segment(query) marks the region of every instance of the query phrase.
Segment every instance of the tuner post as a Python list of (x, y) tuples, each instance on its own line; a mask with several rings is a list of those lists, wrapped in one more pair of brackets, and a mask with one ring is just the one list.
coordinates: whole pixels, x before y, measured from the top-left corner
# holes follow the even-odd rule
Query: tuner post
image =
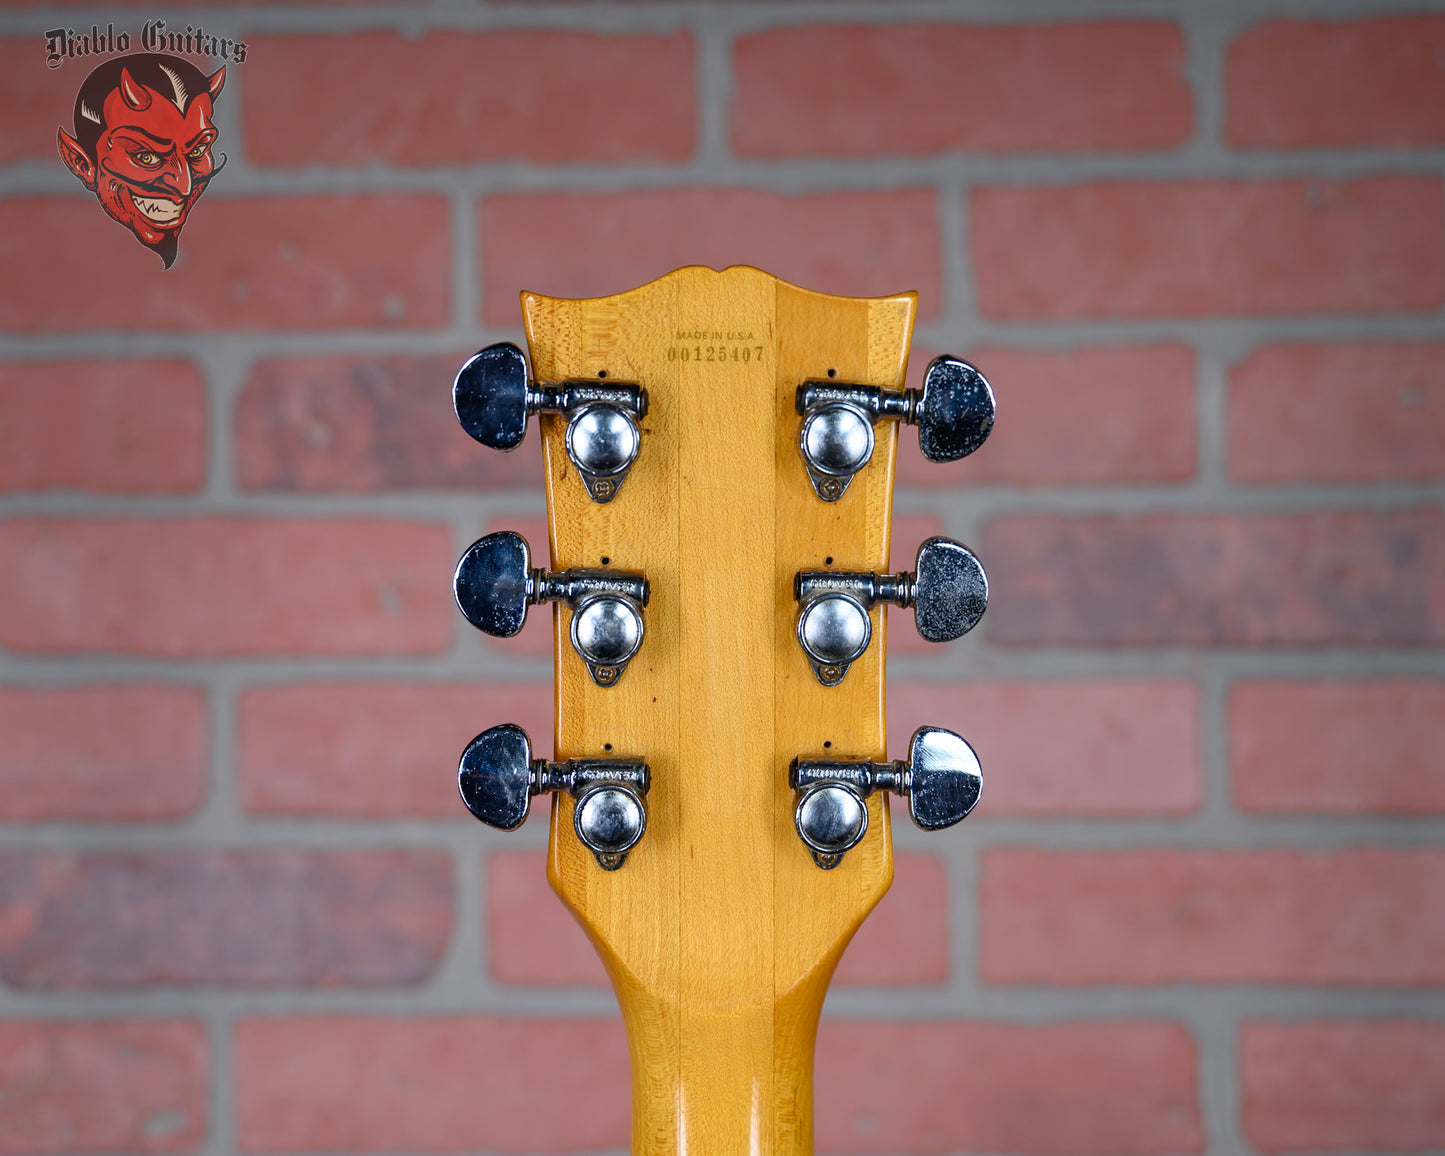
[(827, 380), (808, 380), (798, 387), (794, 404), (802, 420), (798, 445), (814, 490), (823, 501), (835, 502), (843, 496), (856, 473), (869, 463), (875, 444), (874, 424), (881, 420), (894, 420), (918, 426), (921, 451), (928, 460), (939, 463), (958, 460), (982, 446), (993, 426), (996, 407), (991, 385), (975, 367), (955, 357), (941, 356), (926, 368), (922, 389), (888, 390), (878, 386), (837, 383)]
[(514, 724), (502, 724), (481, 733), (466, 748), (459, 763), (458, 784), (463, 802), (476, 819), (500, 830), (516, 830), (526, 820), (531, 798), (542, 793), (565, 791), (575, 799), (573, 826), (578, 839), (592, 851), (600, 867), (610, 871), (621, 867), (646, 830), (645, 798), (650, 785), (650, 769), (644, 761), (630, 758), (574, 759), (558, 762), (532, 758), (530, 740), (525, 730)]
[(796, 629), (798, 640), (820, 684), (833, 687), (842, 682), (851, 664), (865, 653), (872, 635), (870, 612), (880, 602), (914, 609), (916, 628), (925, 640), (936, 643), (956, 639), (973, 628), (987, 609), (988, 580), (980, 562), (966, 546), (949, 538), (932, 537), (920, 546), (914, 571), (885, 574), (817, 569), (797, 572), (793, 588), (799, 607)]
[(973, 810), (981, 793), (982, 775), (978, 757), (963, 737), (942, 728), (921, 727), (912, 735), (908, 760), (882, 762), (794, 758), (789, 769), (789, 783), (796, 793), (795, 830), (818, 866), (826, 870), (836, 867), (846, 852), (860, 842), (867, 831), (868, 817), (865, 801), (874, 791), (888, 791), (908, 799), (911, 819), (923, 830), (938, 830), (957, 824)]
[(636, 383), (581, 379), (546, 384), (531, 379), (524, 353), (513, 343), (499, 343), (480, 350), (458, 372), (453, 389), (454, 410), (463, 429), (482, 445), (508, 453), (523, 442), (529, 417), (542, 413), (559, 413), (566, 419), (565, 449), (593, 501), (606, 504), (616, 497), (642, 446), (638, 423), (648, 411), (647, 391)]

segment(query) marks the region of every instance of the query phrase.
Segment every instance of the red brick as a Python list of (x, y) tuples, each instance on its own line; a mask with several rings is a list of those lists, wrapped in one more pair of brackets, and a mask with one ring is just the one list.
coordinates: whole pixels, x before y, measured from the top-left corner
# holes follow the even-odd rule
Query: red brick
[(33, 1156), (40, 1154), (118, 1152), (195, 1152), (206, 1142), (208, 1053), (204, 1024), (193, 1020), (0, 1021), (0, 1153)]
[(1232, 477), (1244, 482), (1363, 482), (1397, 480), (1432, 480), (1445, 474), (1445, 343), (1438, 344), (1358, 344), (1272, 345), (1261, 348), (1234, 367), (1230, 377), (1228, 401), (1229, 470)]
[(0, 201), (0, 267), (26, 270), (26, 276), (6, 279), (0, 289), (0, 329), (43, 331), (150, 329), (168, 331), (222, 330), (413, 329), (443, 326), (449, 319), (450, 253), (449, 208), (445, 197), (415, 194), (321, 195), (226, 198), (214, 190), (196, 206), (182, 233), (178, 263), (169, 271), (123, 227), (106, 217), (91, 197), (13, 197)]
[(68, 132), (73, 130), (73, 112), (77, 90), (87, 73), (70, 69), (50, 69), (45, 66), (46, 56), (43, 37), (36, 35), (0, 38), (0, 105), (6, 109), (6, 131), (0, 135), (0, 165), (27, 160), (58, 162), (57, 129), (63, 125)]
[(1005, 644), (1134, 644), (1209, 643), (1235, 645), (1385, 644), (1420, 645), (1445, 639), (1445, 516), (1433, 509), (1398, 512), (1283, 515), (1153, 515), (1133, 517), (1022, 515), (997, 518), (986, 527), (980, 553), (991, 578), (991, 604), (983, 624), (991, 639)]
[(890, 538), (889, 569), (896, 571), (912, 570), (916, 563), (918, 550), (924, 540), (944, 533), (944, 526), (936, 513), (899, 514), (892, 518)]
[[(949, 888), (947, 862), (933, 854), (895, 853), (895, 875), (893, 885), (857, 932), (840, 961), (835, 978), (840, 984), (889, 986), (939, 984), (947, 982), (951, 968), (949, 941)], [(893, 815), (896, 820), (904, 813), (895, 807)]]
[(5, 735), (5, 755), (0, 761), (0, 818), (8, 821), (75, 820), (98, 821), (147, 821), (175, 819), (192, 813), (207, 793), (208, 717), (205, 691), (192, 687), (134, 684), (76, 688), (0, 687), (0, 734)]
[[(0, 8), (22, 8), (39, 7), (50, 0), (0, 0)], [(75, 81), (76, 87), (85, 74), (88, 57), (78, 56), (65, 62), (68, 67), (77, 69), (81, 75)], [(183, 8), (207, 5), (207, 0), (177, 0), (172, 7)], [(356, 2), (367, 4), (380, 2), (380, 0), (315, 0), (319, 4), (328, 5)], [(124, 25), (117, 23), (117, 34), (124, 28), (132, 33), (132, 51), (140, 51), (135, 42), (136, 25)], [(142, 6), (143, 0), (117, 0), (117, 6), (137, 7)], [(90, 24), (81, 25), (78, 17), (67, 25), (79, 32), (89, 30)], [(286, 0), (254, 0), (259, 5), (281, 4)], [(171, 21), (166, 25), (169, 31), (178, 31), (175, 21)], [(246, 61), (242, 62), (242, 69), (254, 59), (248, 55)], [(400, 0), (404, 3), (420, 3), (424, 0)]]
[[(528, 985), (606, 987), (608, 980), (597, 955), (577, 922), (546, 882), (546, 852), (535, 849), (495, 851), (486, 857), (484, 922), (489, 974), (500, 983)], [(536, 817), (540, 823), (550, 808)]]
[(1268, 813), (1360, 812), (1417, 814), (1445, 812), (1445, 766), (1439, 755), (1445, 747), (1445, 683), (1391, 679), (1377, 682), (1243, 682), (1232, 687), (1229, 698), (1229, 748), (1232, 788), (1236, 804), (1246, 811)]
[[(543, 851), (523, 849), (497, 852), (487, 858), (487, 906), (485, 914), (490, 975), (498, 982), (517, 985), (606, 987), (608, 981), (596, 953), (578, 925), (547, 884)], [(846, 985), (922, 985), (946, 983), (949, 973), (947, 870), (942, 860), (930, 854), (896, 854), (894, 885), (864, 923), (846, 951), (835, 974), (835, 982)]]
[(1240, 1027), (1239, 1054), (1243, 1130), (1252, 1144), (1265, 1152), (1378, 1149), (1402, 1150), (1433, 1149), (1445, 1145), (1445, 1025), (1398, 1020), (1338, 1021), (1246, 1022)]
[(1359, 848), (1323, 852), (1280, 850), (1092, 850), (1056, 852), (1013, 848), (985, 851), (980, 892), (979, 967), (989, 982), (1079, 984), (1209, 982), (1430, 985), (1445, 982), (1445, 908), (1436, 900), (1445, 884), (1445, 851)]
[(241, 696), (239, 707), (239, 758), (243, 806), (248, 813), (371, 818), (397, 816), (460, 818), (465, 814), (457, 793), (455, 769), (465, 745), (483, 729), (506, 721), (522, 724), (532, 737), (536, 757), (552, 757), (553, 699), (551, 683), (471, 684), (412, 684), (347, 682), (291, 684), (250, 689)]
[(889, 752), (893, 758), (906, 758), (909, 739), (919, 725), (942, 726), (962, 734), (976, 750), (984, 768), (985, 788), (975, 819), (995, 815), (1144, 815), (1189, 813), (1197, 808), (1201, 799), (1199, 700), (1193, 684), (1172, 681), (1140, 682), (971, 684), (889, 682)]
[(464, 432), (443, 397), (467, 354), (443, 357), (324, 357), (266, 360), (255, 365), (235, 411), (237, 474), (244, 488), (310, 492), (364, 492), (388, 489), (445, 488), (523, 488), (540, 492), (543, 482), (539, 438), (533, 429), (519, 451), (505, 454), (483, 448)]
[(16, 362), (0, 366), (0, 410), (6, 417), (0, 425), (0, 490), (74, 489), (101, 492), (185, 492), (197, 490), (204, 482), (207, 452), (207, 417), (204, 385), (195, 366), (187, 361), (111, 361)]
[(0, 853), (0, 978), (19, 987), (50, 989), (108, 988), (163, 984), (285, 985), (315, 987), (417, 983), (433, 972), (451, 931), (451, 863), (445, 853), (417, 850), (314, 851), (269, 849), (70, 853), (37, 851)]
[[(899, 486), (952, 487), (999, 482), (1027, 486), (1188, 481), (1196, 467), (1194, 355), (1186, 346), (1174, 345), (1084, 348), (1056, 351), (1033, 351), (993, 348), (969, 350), (966, 357), (984, 372), (999, 394), (1000, 418), (982, 449), (957, 463), (935, 464), (923, 459), (914, 431), (900, 432), (897, 477)], [(913, 364), (918, 377), (931, 356), (915, 350)]]
[(1408, 16), (1331, 23), (1280, 19), (1265, 21), (1247, 30), (1228, 47), (1226, 139), (1233, 146), (1249, 148), (1356, 146), (1398, 147), (1445, 143), (1445, 72), (1439, 61), (1445, 54), (1445, 20), (1438, 16)]
[(508, 194), (484, 198), (479, 211), (480, 258), (484, 288), (483, 317), (489, 324), (516, 325), (519, 289), (569, 297), (599, 296), (626, 291), (683, 265), (754, 265), (807, 288), (833, 294), (877, 296), (914, 288), (920, 292), (920, 316), (938, 316), (942, 292), (937, 201), (932, 191), (842, 192), (796, 195), (717, 188), (604, 193)]
[[(235, 1033), (238, 1144), (246, 1151), (579, 1151), (626, 1148), (629, 1133), (628, 1058), (619, 1020), (450, 1017), (400, 1019), (336, 1015), (242, 1020)], [(832, 1152), (990, 1150), (1043, 1153), (1200, 1151), (1203, 1142), (1194, 1086), (1194, 1047), (1178, 1024), (1128, 1021), (1027, 1026), (958, 1021), (930, 1022), (825, 1021), (820, 1031), (816, 1080), (818, 1146)], [(477, 1088), (493, 1103), (521, 1106), (517, 1111), (478, 1113)], [(546, 1110), (544, 1102), (569, 1106), (566, 1112)]]
[(997, 1152), (1043, 1154), (1142, 1154), (1203, 1151), (1204, 1133), (1197, 1099), (1195, 1046), (1186, 1028), (1167, 1021), (1104, 1021), (1022, 1024), (959, 1020), (918, 1020), (899, 1022), (825, 1020), (820, 1029), (815, 1078), (817, 1144), (820, 1151), (842, 1153), (906, 1152), (910, 1153)]
[(242, 1019), (235, 1030), (237, 1147), (246, 1152), (383, 1151), (524, 1153), (626, 1149), (630, 1130), (629, 1061), (620, 1020), (613, 1018), (544, 1019), (450, 1014), (436, 1017), (401, 1018), (334, 1015)]
[(1445, 301), (1445, 206), (1440, 179), (1433, 177), (1379, 176), (1346, 181), (1303, 179), (1252, 181), (1122, 182), (1066, 187), (977, 189), (970, 197), (970, 240), (980, 311), (996, 320), (1151, 317), (1335, 312), (1434, 311)]
[(215, 517), (154, 520), (14, 519), (0, 524), (0, 555), (15, 561), (0, 571), (0, 646), (27, 652), (118, 652), (174, 656), (214, 655), (435, 653), (444, 650), (451, 640), (451, 609), (441, 592), (453, 562), (451, 535), (442, 525), (365, 519), (268, 521), (259, 519)]
[(959, 150), (1004, 153), (1158, 149), (1180, 144), (1192, 133), (1192, 96), (1183, 75), (1183, 42), (1178, 27), (1164, 23), (1098, 21), (1093, 23), (989, 27), (947, 24), (841, 25), (774, 29), (741, 38), (735, 46), (735, 93), (731, 110), (733, 148), (740, 154), (766, 157), (907, 155)]
[(417, 37), (377, 31), (326, 36), (253, 36), (244, 101), (247, 154), (252, 163), (267, 165), (456, 165), (501, 160), (523, 160), (537, 163), (684, 160), (694, 151), (696, 118), (693, 40), (687, 33), (623, 36), (576, 32), (517, 30), (470, 34), (453, 31)]

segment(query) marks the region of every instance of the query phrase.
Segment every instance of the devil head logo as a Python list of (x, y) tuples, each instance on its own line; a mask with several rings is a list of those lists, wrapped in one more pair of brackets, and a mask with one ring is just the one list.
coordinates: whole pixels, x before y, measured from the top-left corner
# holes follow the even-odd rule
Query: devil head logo
[(214, 103), (224, 85), (225, 67), (208, 77), (184, 59), (159, 54), (132, 54), (105, 62), (90, 73), (80, 89), (74, 110), (74, 137), (61, 128), (58, 135), (59, 152), (68, 167), (96, 195), (105, 213), (132, 231), (140, 242), (157, 253), (169, 269), (176, 257), (180, 232), (193, 206), (226, 158), (216, 161), (211, 150), (219, 134), (212, 123)]

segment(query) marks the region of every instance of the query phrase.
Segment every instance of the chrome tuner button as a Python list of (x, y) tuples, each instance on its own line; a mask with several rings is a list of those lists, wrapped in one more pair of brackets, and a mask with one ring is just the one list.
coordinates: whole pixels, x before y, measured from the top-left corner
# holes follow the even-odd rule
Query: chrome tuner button
[(529, 403), (528, 374), (525, 357), (516, 345), (505, 343), (490, 346), (480, 351), (463, 364), (454, 382), (453, 391), (454, 408), (459, 421), (465, 431), (484, 446), (509, 453), (521, 444), (525, 436), (527, 419), (533, 411)]
[(854, 788), (840, 783), (819, 783), (800, 792), (795, 812), (795, 826), (800, 837), (820, 868), (831, 869), (841, 861), (843, 853), (855, 846), (865, 835), (868, 823), (868, 813), (863, 800)]
[(982, 774), (978, 758), (968, 743), (955, 733), (940, 728), (922, 727), (913, 734), (907, 761), (883, 762), (795, 758), (789, 769), (789, 783), (796, 793), (795, 824), (800, 838), (818, 865), (827, 870), (837, 865), (845, 851), (856, 845), (867, 831), (867, 812), (864, 800), (875, 791), (886, 790), (908, 799), (911, 819), (923, 830), (940, 830), (963, 820), (975, 807), (981, 794)]
[(843, 680), (850, 664), (865, 652), (871, 638), (869, 611), (882, 602), (913, 609), (919, 634), (930, 643), (954, 640), (974, 627), (987, 609), (988, 579), (976, 556), (965, 546), (950, 539), (935, 536), (920, 545), (915, 571), (892, 574), (825, 569), (800, 571), (795, 578), (795, 596), (799, 604), (797, 631), (799, 642), (820, 683), (833, 687)]
[(458, 772), (459, 791), (466, 807), (479, 820), (500, 830), (513, 830), (521, 826), (527, 815), (531, 796), (536, 792), (530, 741), (525, 731), (514, 724), (505, 724), (489, 729), (472, 740), (463, 753)]
[(578, 759), (556, 762), (532, 758), (529, 736), (516, 724), (503, 724), (481, 733), (466, 747), (459, 766), (458, 783), (463, 802), (476, 819), (501, 830), (514, 830), (524, 823), (532, 796), (545, 792), (565, 791), (575, 797), (574, 829), (580, 841), (592, 851), (602, 869), (617, 870), (643, 835), (646, 825), (645, 797), (650, 786), (650, 770), (643, 760), (626, 758)]
[(497, 637), (512, 637), (522, 629), (529, 605), (551, 601), (564, 601), (573, 613), (570, 629), (571, 644), (599, 686), (613, 686), (642, 644), (644, 633), (642, 609), (649, 600), (650, 588), (645, 576), (639, 573), (577, 568), (555, 573), (531, 567), (527, 540), (513, 531), (499, 531), (479, 539), (462, 555), (453, 578), (456, 602), (468, 620), (481, 631)]
[(923, 388), (918, 394), (910, 421), (918, 426), (921, 451), (928, 460), (937, 463), (954, 461), (969, 455), (982, 446), (992, 430), (996, 415), (996, 403), (992, 388), (986, 378), (972, 365), (956, 357), (942, 356), (934, 359), (925, 371)]
[(937, 643), (956, 639), (971, 630), (980, 620), (987, 608), (989, 588), (986, 573), (976, 556), (964, 545), (948, 538), (933, 537), (921, 544), (917, 557), (914, 575), (910, 575), (917, 630), (926, 641)]
[(923, 456), (934, 462), (956, 461), (982, 446), (994, 424), (996, 406), (991, 386), (977, 369), (956, 357), (937, 357), (925, 371), (923, 389), (895, 391), (876, 386), (838, 383), (830, 380), (809, 380), (798, 387), (794, 403), (803, 420), (799, 443), (804, 463), (816, 492), (825, 502), (841, 499), (854, 475), (870, 461), (874, 446), (873, 424), (886, 418), (917, 425)]
[(981, 765), (975, 752), (961, 736), (941, 728), (924, 727), (917, 730), (911, 739), (906, 784), (911, 816), (916, 825), (925, 830), (943, 829), (960, 821), (971, 812), (980, 797), (982, 781)]
[(485, 348), (464, 363), (455, 380), (453, 391), (455, 413), (466, 432), (483, 445), (506, 452), (517, 448), (523, 441), (529, 416), (540, 413), (560, 413), (567, 419), (566, 451), (593, 500), (606, 503), (615, 497), (640, 450), (641, 438), (637, 422), (647, 414), (647, 392), (638, 384), (597, 379), (573, 379), (553, 384), (535, 382), (530, 378), (524, 354), (515, 344), (503, 343)]

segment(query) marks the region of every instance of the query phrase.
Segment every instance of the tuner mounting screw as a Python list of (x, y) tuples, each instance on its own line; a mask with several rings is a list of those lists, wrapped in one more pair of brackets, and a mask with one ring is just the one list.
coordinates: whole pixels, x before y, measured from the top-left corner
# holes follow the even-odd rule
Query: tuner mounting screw
[(803, 419), (798, 444), (810, 479), (820, 499), (831, 502), (843, 497), (854, 475), (868, 463), (874, 448), (873, 424), (886, 418), (917, 425), (922, 453), (931, 462), (949, 462), (966, 456), (982, 446), (994, 424), (996, 406), (991, 386), (977, 369), (956, 357), (937, 357), (925, 371), (923, 389), (895, 391), (876, 386), (839, 383), (832, 380), (809, 380), (798, 387), (794, 405)]
[(565, 443), (567, 455), (577, 469), (589, 494), (596, 502), (608, 502), (614, 498), (638, 454), (642, 442), (637, 422), (647, 414), (647, 392), (638, 384), (586, 378), (551, 384), (531, 380), (523, 351), (512, 343), (500, 343), (481, 350), (463, 365), (454, 382), (454, 409), (463, 428), (481, 444), (507, 453), (523, 443), (528, 417), (540, 413), (561, 413), (567, 420)]
[(982, 772), (976, 754), (961, 736), (941, 728), (921, 727), (912, 736), (908, 759), (889, 763), (795, 758), (789, 769), (789, 782), (796, 794), (795, 825), (800, 838), (820, 868), (831, 869), (865, 836), (868, 821), (865, 799), (876, 790), (888, 790), (908, 799), (912, 820), (923, 830), (939, 830), (959, 822), (973, 810), (981, 794)]
[(795, 596), (799, 605), (796, 633), (800, 644), (819, 682), (826, 687), (840, 684), (851, 664), (865, 653), (873, 634), (869, 612), (880, 603), (891, 603), (902, 608), (913, 607), (918, 633), (930, 643), (957, 639), (976, 625), (987, 607), (988, 581), (980, 562), (967, 547), (951, 539), (936, 537), (927, 539), (919, 548), (914, 572), (883, 574), (826, 569), (799, 571), (795, 578)]
[(497, 637), (512, 637), (522, 629), (529, 605), (550, 601), (564, 601), (573, 612), (569, 633), (574, 650), (582, 658), (597, 685), (612, 686), (643, 643), (644, 631), (643, 608), (648, 604), (650, 589), (644, 574), (578, 567), (557, 573), (531, 567), (527, 540), (513, 531), (499, 531), (479, 539), (462, 555), (453, 578), (456, 602), (469, 621), (481, 631)]
[(651, 781), (648, 765), (640, 759), (614, 758), (553, 762), (532, 758), (530, 740), (523, 728), (505, 723), (479, 734), (463, 752), (458, 773), (459, 792), (469, 811), (481, 822), (502, 830), (514, 830), (525, 821), (531, 797), (547, 791), (566, 791), (576, 799), (573, 827), (580, 841), (591, 850), (603, 870), (617, 870), (646, 831), (645, 797)]

